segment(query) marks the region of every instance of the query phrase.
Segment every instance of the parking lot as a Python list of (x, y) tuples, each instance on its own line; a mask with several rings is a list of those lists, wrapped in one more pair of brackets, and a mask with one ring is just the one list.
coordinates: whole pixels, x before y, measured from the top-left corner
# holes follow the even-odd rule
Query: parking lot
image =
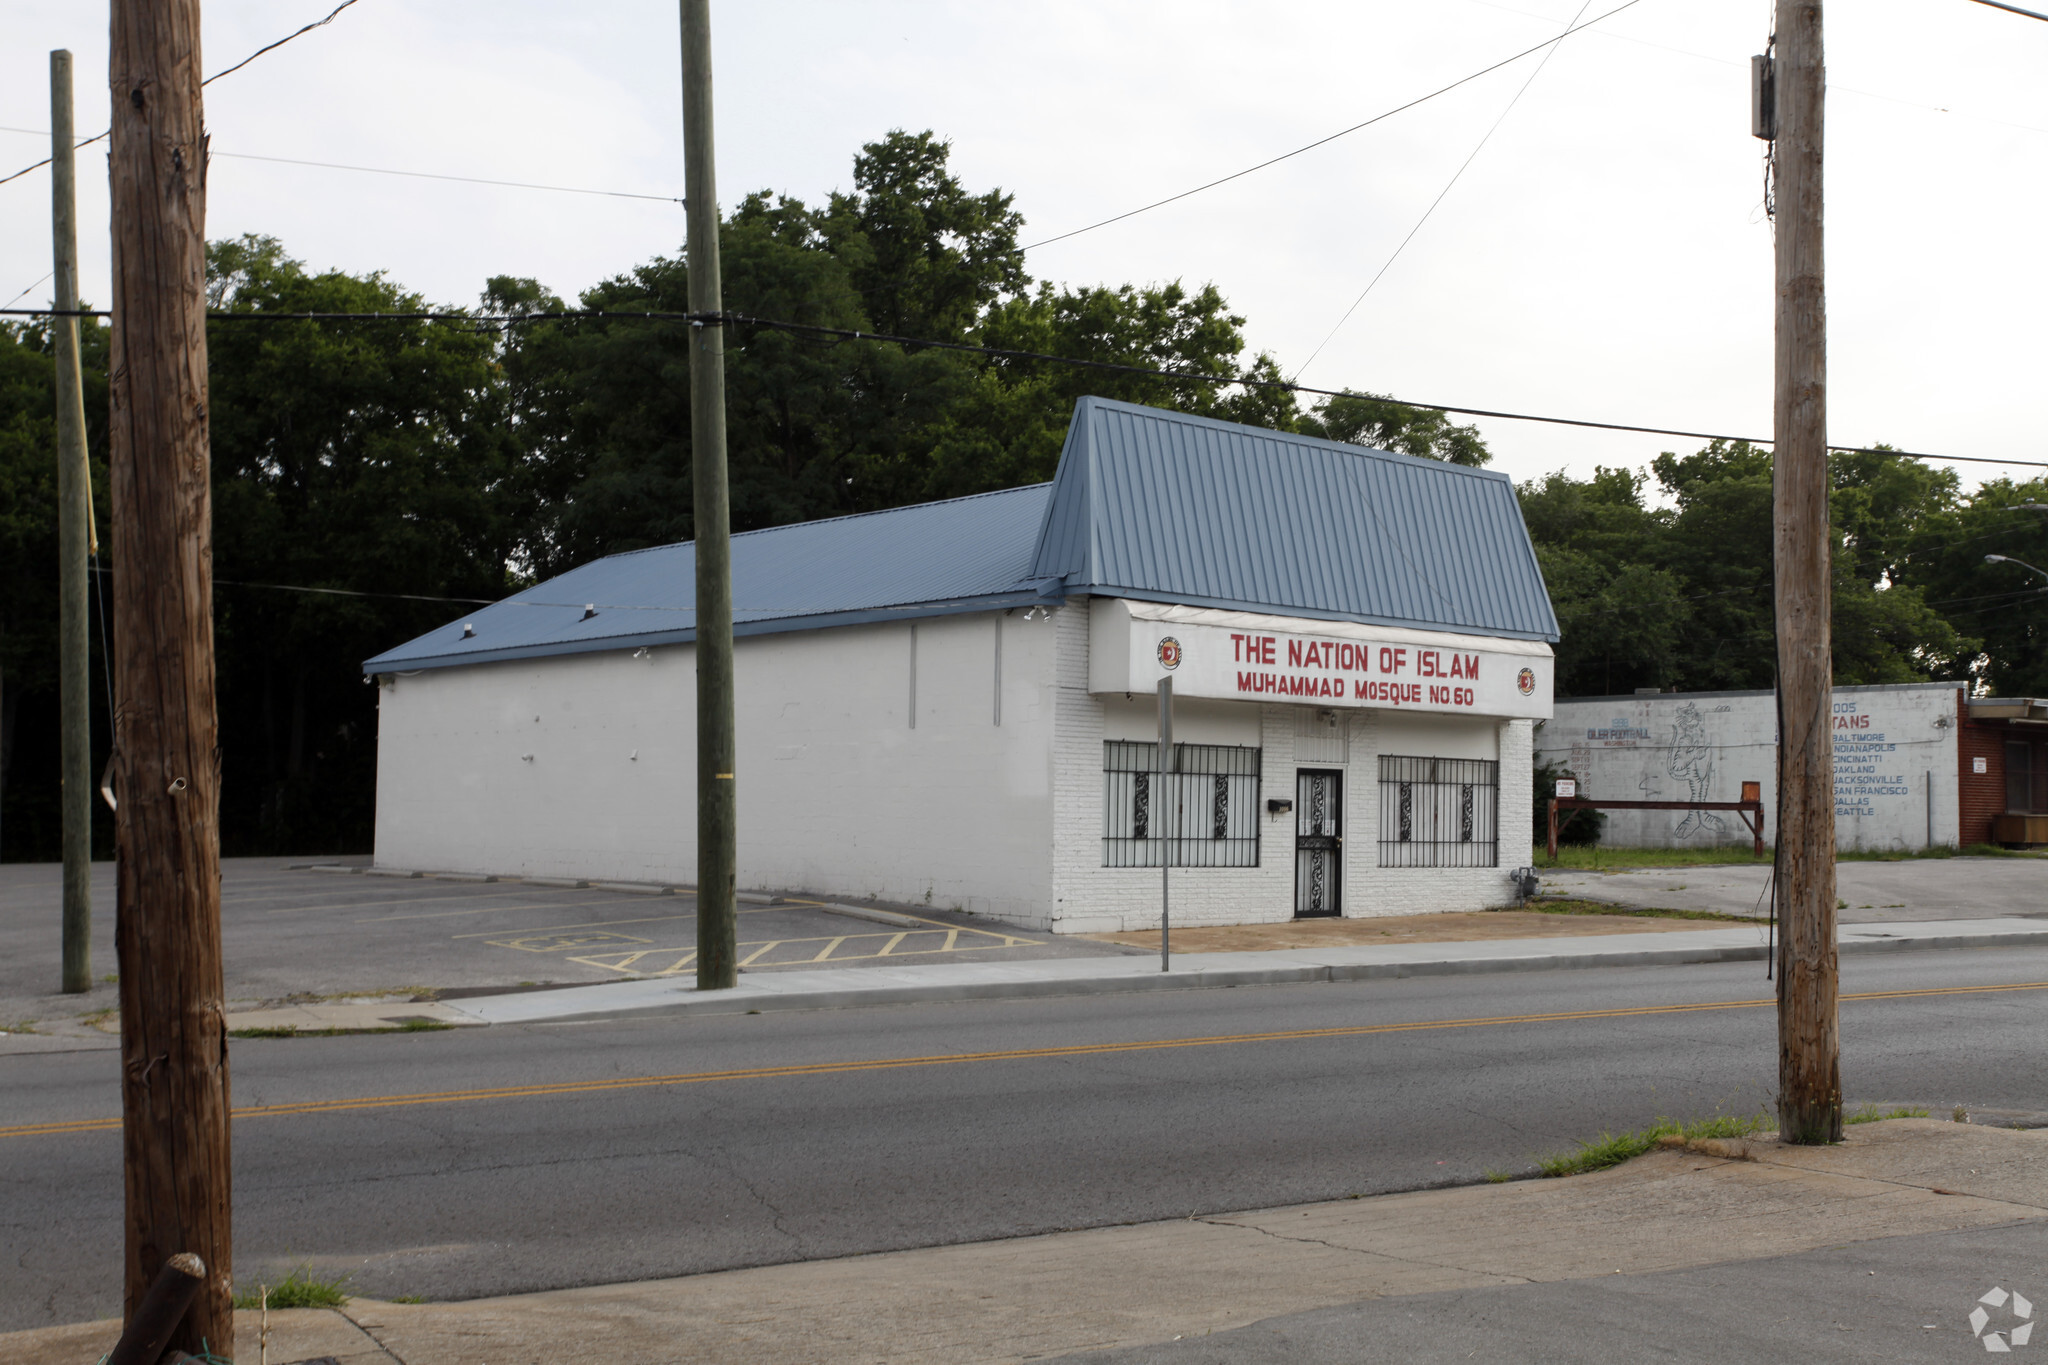
[[(226, 987), (231, 1002), (411, 990), (455, 995), (689, 973), (695, 970), (696, 902), (688, 892), (635, 890), (312, 870), (303, 859), (232, 859), (223, 866), (222, 901)], [(864, 919), (804, 897), (771, 904), (742, 903), (738, 919), (739, 959), (745, 972), (890, 965), (908, 961), (975, 961), (1135, 952), (1115, 945), (1054, 937), (963, 914), (906, 906), (847, 906), (876, 916)], [(94, 991), (87, 997), (58, 995), (60, 880), (55, 864), (0, 866), (0, 1028), (28, 1020), (69, 1017), (112, 1006), (114, 896), (111, 864), (94, 865)]]

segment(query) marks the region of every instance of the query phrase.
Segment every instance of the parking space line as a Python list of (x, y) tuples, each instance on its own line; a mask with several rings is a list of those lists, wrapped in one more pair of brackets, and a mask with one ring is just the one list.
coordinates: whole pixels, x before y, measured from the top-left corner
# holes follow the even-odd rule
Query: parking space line
[[(663, 916), (630, 918), (607, 921), (586, 921), (536, 927), (522, 932), (540, 932), (546, 929), (558, 929), (565, 930), (694, 919), (697, 915), (692, 911)], [(478, 938), (508, 932), (501, 929), (453, 935), (452, 939)], [(763, 913), (785, 907), (763, 907), (755, 910), (740, 910), (741, 914)], [(578, 903), (581, 904), (607, 904), (611, 901)]]
[(472, 907), (466, 909), (391, 916), (380, 916), (357, 920), (356, 923), (397, 922), (456, 917), (475, 914), (541, 908), (566, 909), (615, 904), (614, 897), (605, 897), (586, 901), (562, 903), (540, 902), (517, 904)]
[[(736, 945), (744, 953), (737, 966), (784, 967), (841, 963), (888, 957), (900, 958), (1029, 946), (1033, 940), (976, 929), (935, 929), (751, 941)], [(671, 947), (583, 954), (566, 958), (570, 962), (628, 975), (657, 977), (677, 974), (695, 964), (695, 948)], [(641, 970), (638, 965), (650, 956), (678, 954), (670, 966)], [(902, 948), (905, 940), (936, 940), (933, 946)], [(772, 961), (778, 950), (796, 950), (795, 954)], [(845, 951), (848, 944), (864, 951)]]

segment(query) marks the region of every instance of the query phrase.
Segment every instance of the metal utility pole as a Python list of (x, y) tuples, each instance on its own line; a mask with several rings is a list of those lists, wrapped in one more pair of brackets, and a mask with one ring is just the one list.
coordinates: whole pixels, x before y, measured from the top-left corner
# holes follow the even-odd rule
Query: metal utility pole
[(91, 988), (91, 844), (90, 699), (88, 670), (87, 561), (98, 550), (91, 523), (90, 484), (79, 340), (78, 291), (72, 59), (68, 49), (50, 52), (54, 285), (53, 347), (56, 365), (56, 411), (59, 559), (60, 799), (63, 861), (61, 989), (67, 993), (86, 993)]
[[(1153, 797), (1153, 819), (1159, 822), (1164, 831), (1161, 841), (1162, 902), (1161, 941), (1161, 972), (1170, 971), (1170, 868), (1179, 830), (1178, 785), (1172, 776), (1177, 770), (1173, 733), (1173, 692), (1172, 677), (1159, 678), (1157, 686), (1158, 706), (1158, 770), (1160, 777), (1159, 791)], [(1167, 824), (1168, 798), (1169, 790), (1174, 794), (1173, 823)]]
[(1805, 1144), (1838, 1141), (1843, 1134), (1840, 1077), (1832, 719), (1830, 482), (1826, 438), (1825, 300), (1823, 282), (1823, 57), (1821, 0), (1777, 0), (1772, 110), (1776, 216), (1776, 329), (1774, 439), (1774, 539), (1778, 665), (1780, 822), (1775, 886), (1781, 929), (1777, 950), (1781, 1140)]
[(110, 53), (113, 309), (109, 456), (114, 580), (116, 899), (126, 1211), (125, 1306), (132, 1315), (170, 1257), (188, 1253), (203, 1260), (206, 1281), (166, 1345), (172, 1350), (232, 1357), (229, 1085), (219, 910), (218, 749), (212, 621), (205, 252), (206, 139), (201, 100), (201, 21), (199, 0), (112, 0)]
[(691, 324), (689, 370), (693, 470), (698, 760), (697, 989), (728, 989), (736, 984), (736, 757), (729, 515), (722, 324), (714, 316), (722, 313), (718, 206), (715, 183), (709, 0), (681, 0), (689, 310), (700, 317)]

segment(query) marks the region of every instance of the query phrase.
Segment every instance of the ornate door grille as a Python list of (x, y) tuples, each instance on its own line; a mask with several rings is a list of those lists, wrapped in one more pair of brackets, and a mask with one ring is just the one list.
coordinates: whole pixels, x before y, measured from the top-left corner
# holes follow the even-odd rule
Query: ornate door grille
[(1336, 770), (1298, 770), (1296, 805), (1296, 917), (1334, 916), (1341, 912), (1342, 863), (1341, 850), (1342, 812), (1342, 774)]

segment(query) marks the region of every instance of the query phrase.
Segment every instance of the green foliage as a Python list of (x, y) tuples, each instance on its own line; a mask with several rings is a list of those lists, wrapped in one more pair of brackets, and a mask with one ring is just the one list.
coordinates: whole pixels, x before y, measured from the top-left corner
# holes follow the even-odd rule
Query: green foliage
[[(305, 1308), (339, 1308), (350, 1300), (344, 1289), (348, 1277), (326, 1280), (315, 1278), (308, 1265), (300, 1265), (278, 1284), (267, 1286), (267, 1307), (278, 1310)], [(265, 1287), (260, 1285), (256, 1289), (237, 1292), (232, 1300), (235, 1309), (256, 1309), (265, 1305)]]
[[(218, 674), (223, 766), (223, 841), (227, 852), (306, 852), (361, 846), (370, 823), (375, 751), (375, 692), (360, 679), (360, 660), (448, 619), (459, 605), (403, 600), (398, 594), (496, 599), (516, 586), (511, 567), (524, 530), (508, 505), (508, 451), (499, 429), (494, 337), (481, 330), (421, 322), (252, 324), (217, 321), (209, 326)], [(209, 248), (209, 297), (214, 307), (237, 313), (420, 310), (427, 302), (377, 275), (309, 272), (270, 238), (245, 237)], [(321, 593), (277, 591), (262, 583), (338, 590)]]
[(1412, 407), (1379, 395), (1349, 392), (1322, 400), (1300, 423), (1301, 430), (1330, 439), (1473, 467), (1483, 466), (1493, 458), (1475, 426), (1454, 426), (1445, 412)]
[(1677, 1137), (1689, 1141), (1713, 1138), (1725, 1139), (1747, 1136), (1771, 1128), (1770, 1117), (1761, 1113), (1750, 1116), (1721, 1115), (1684, 1122), (1662, 1117), (1644, 1129), (1616, 1134), (1604, 1132), (1594, 1140), (1580, 1142), (1574, 1150), (1538, 1158), (1538, 1165), (1544, 1175), (1554, 1177), (1585, 1173), (1613, 1167), (1643, 1154), (1658, 1146), (1664, 1137)]
[(1905, 1118), (1929, 1118), (1930, 1110), (1924, 1107), (1899, 1106), (1883, 1110), (1869, 1103), (1844, 1113), (1843, 1120), (1845, 1126)]
[[(1774, 681), (1771, 454), (1746, 443), (1715, 441), (1690, 456), (1665, 453), (1652, 463), (1661, 505), (1652, 505), (1645, 475), (1599, 467), (1583, 482), (1560, 472), (1520, 486), (1522, 504), (1559, 620), (1558, 689), (1561, 695), (1622, 695), (1642, 686), (1682, 690), (1768, 689)], [(1991, 634), (1969, 619), (1943, 615), (1941, 596), (1985, 579), (1969, 565), (1939, 565), (1931, 545), (1946, 536), (1976, 543), (1964, 529), (1994, 488), (1966, 501), (1952, 472), (1871, 452), (1835, 455), (1831, 462), (1833, 661), (1837, 684), (1897, 683), (1963, 677), (1995, 667), (1978, 652)], [(2039, 627), (2018, 624), (2010, 646), (1990, 656), (2012, 661), (2048, 644)], [(2033, 678), (2002, 663), (2002, 678)], [(2008, 522), (2048, 516), (2006, 512)]]

